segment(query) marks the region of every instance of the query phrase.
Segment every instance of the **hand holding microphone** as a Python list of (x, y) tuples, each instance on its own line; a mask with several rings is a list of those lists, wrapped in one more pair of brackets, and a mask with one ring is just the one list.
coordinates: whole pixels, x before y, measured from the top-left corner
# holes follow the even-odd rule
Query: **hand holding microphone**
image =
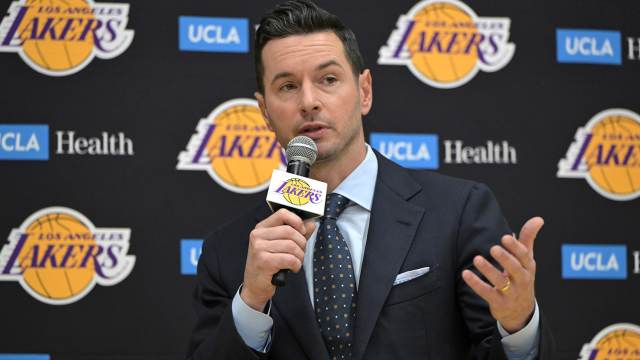
[(304, 258), (304, 253), (308, 237), (312, 234), (315, 228), (315, 222), (304, 223), (300, 217), (286, 209), (280, 209), (256, 225), (250, 234), (247, 261), (245, 267), (243, 287), (240, 294), (245, 303), (257, 311), (262, 311), (269, 300), (274, 296), (276, 287), (273, 283), (274, 275), (283, 269), (289, 269), (296, 273), (301, 269)]
[(286, 272), (291, 271), (298, 272), (302, 266), (307, 240), (315, 229), (315, 222), (304, 222), (303, 220), (323, 215), (327, 184), (307, 178), (311, 166), (315, 161), (317, 154), (317, 148), (313, 140), (305, 136), (299, 136), (292, 139), (287, 146), (286, 155), (288, 162), (286, 173), (280, 170), (274, 170), (267, 196), (267, 201), (274, 213), (256, 225), (250, 235), (248, 252), (243, 285), (241, 296), (247, 304), (258, 311), (262, 311), (269, 300), (275, 293), (276, 286), (284, 286), (286, 281)]

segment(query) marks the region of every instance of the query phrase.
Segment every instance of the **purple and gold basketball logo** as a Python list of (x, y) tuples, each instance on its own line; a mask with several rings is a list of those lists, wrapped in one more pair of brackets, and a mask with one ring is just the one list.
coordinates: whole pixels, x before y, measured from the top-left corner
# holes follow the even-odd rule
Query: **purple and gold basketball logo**
[(23, 60), (33, 69), (43, 74), (51, 76), (64, 76), (76, 73), (84, 68), (96, 57), (103, 59), (112, 59), (123, 53), (133, 41), (134, 31), (126, 29), (130, 4), (108, 3), (95, 3), (91, 0), (22, 0), (11, 3), (7, 14), (0, 24), (0, 52), (18, 53)]
[(179, 154), (177, 170), (185, 170), (206, 171), (218, 184), (228, 190), (239, 193), (255, 193), (268, 188), (273, 169), (282, 168), (287, 161), (274, 133), (267, 126), (256, 101), (249, 99), (235, 99), (226, 102), (215, 108), (207, 118), (201, 119), (197, 126), (197, 132), (191, 137), (186, 150)]
[(585, 344), (581, 350), (579, 360), (640, 360), (640, 327), (636, 325), (628, 323), (619, 323), (607, 327), (597, 334), (590, 343)]
[(619, 201), (625, 201), (632, 200), (640, 196), (640, 115), (625, 109), (610, 109), (601, 112), (592, 117), (585, 127), (579, 128), (575, 135), (575, 140), (568, 149), (565, 158), (559, 161), (557, 176), (561, 178), (584, 178), (595, 191), (609, 199)]
[(278, 193), (282, 194), (283, 198), (288, 202), (295, 205), (305, 205), (310, 202), (316, 205), (321, 199), (323, 192), (312, 188), (305, 180), (297, 178), (291, 178), (281, 184), (275, 191)]
[(132, 255), (128, 255), (130, 230), (126, 228), (96, 228), (88, 218), (75, 210), (63, 207), (50, 207), (38, 211), (27, 218), (18, 229), (13, 229), (8, 238), (8, 243), (3, 246), (0, 252), (0, 281), (17, 281), (31, 296), (45, 303), (55, 305), (66, 305), (77, 301), (87, 295), (96, 285), (109, 286), (116, 285), (126, 278), (133, 268), (136, 258)]
[(389, 37), (387, 44), (380, 49), (378, 63), (382, 65), (398, 65), (407, 66), (416, 77), (430, 86), (447, 89), (462, 86), (472, 79), (479, 71), (494, 72), (503, 68), (511, 59), (515, 50), (515, 45), (509, 42), (510, 30), (510, 18), (478, 17), (472, 9), (462, 2), (454, 0), (426, 0), (418, 3), (411, 8), (408, 13), (399, 17), (396, 28)]

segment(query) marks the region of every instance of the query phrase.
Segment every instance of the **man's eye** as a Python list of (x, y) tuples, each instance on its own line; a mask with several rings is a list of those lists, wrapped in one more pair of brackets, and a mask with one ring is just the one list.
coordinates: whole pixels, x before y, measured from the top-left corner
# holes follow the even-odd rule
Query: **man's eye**
[(327, 76), (324, 78), (324, 82), (329, 85), (336, 83), (339, 80), (334, 76)]
[(296, 85), (291, 83), (284, 83), (280, 88), (281, 91), (291, 91), (296, 89)]

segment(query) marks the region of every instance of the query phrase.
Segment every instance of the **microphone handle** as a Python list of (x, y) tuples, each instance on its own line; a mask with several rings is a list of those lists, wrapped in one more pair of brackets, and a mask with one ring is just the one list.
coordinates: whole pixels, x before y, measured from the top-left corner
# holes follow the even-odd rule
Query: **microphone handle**
[[(287, 275), (290, 271), (289, 269), (282, 269), (272, 276), (272, 278), (271, 283), (277, 287), (282, 287), (286, 285), (286, 281)], [(288, 208), (288, 210), (301, 217), (302, 213), (298, 209), (294, 209)]]
[(290, 270), (288, 269), (282, 269), (277, 272), (277, 273), (273, 275), (271, 282), (274, 286), (278, 287), (282, 287), (286, 285), (286, 281), (287, 275), (288, 274)]
[[(305, 177), (308, 177), (310, 167), (309, 163), (302, 161), (297, 160), (293, 160), (288, 163), (287, 168), (287, 172)], [(277, 287), (281, 287), (286, 285), (286, 277), (290, 270), (288, 269), (282, 269), (272, 276), (271, 284)], [(287, 209), (291, 211), (302, 218), (302, 212), (297, 209), (291, 208)]]
[(287, 169), (287, 173), (289, 173), (305, 177), (308, 177), (310, 169), (310, 164), (307, 162), (302, 161), (298, 160), (292, 160), (288, 162)]

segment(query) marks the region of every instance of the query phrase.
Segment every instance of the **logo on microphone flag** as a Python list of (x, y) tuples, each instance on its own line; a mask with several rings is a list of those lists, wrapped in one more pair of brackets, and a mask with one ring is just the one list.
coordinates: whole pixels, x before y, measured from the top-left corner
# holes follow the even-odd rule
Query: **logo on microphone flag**
[(276, 190), (276, 192), (281, 193), (283, 198), (291, 204), (296, 205), (305, 205), (309, 203), (317, 204), (321, 199), (323, 192), (312, 188), (305, 180), (298, 178), (292, 178), (283, 182)]
[(278, 169), (274, 169), (272, 175), (271, 181), (267, 197), (267, 202), (273, 211), (282, 207), (298, 209), (304, 212), (304, 218), (316, 217), (324, 215), (324, 210), (326, 197), (327, 187), (326, 183), (294, 174), (289, 173)]
[(268, 188), (272, 170), (278, 168), (285, 168), (286, 162), (285, 155), (274, 134), (268, 127), (255, 100), (242, 98), (225, 101), (214, 109), (207, 117), (200, 120), (196, 128), (196, 132), (191, 138), (186, 149), (178, 155), (177, 170), (200, 171), (205, 171), (221, 186), (230, 191), (245, 194), (258, 192)]

